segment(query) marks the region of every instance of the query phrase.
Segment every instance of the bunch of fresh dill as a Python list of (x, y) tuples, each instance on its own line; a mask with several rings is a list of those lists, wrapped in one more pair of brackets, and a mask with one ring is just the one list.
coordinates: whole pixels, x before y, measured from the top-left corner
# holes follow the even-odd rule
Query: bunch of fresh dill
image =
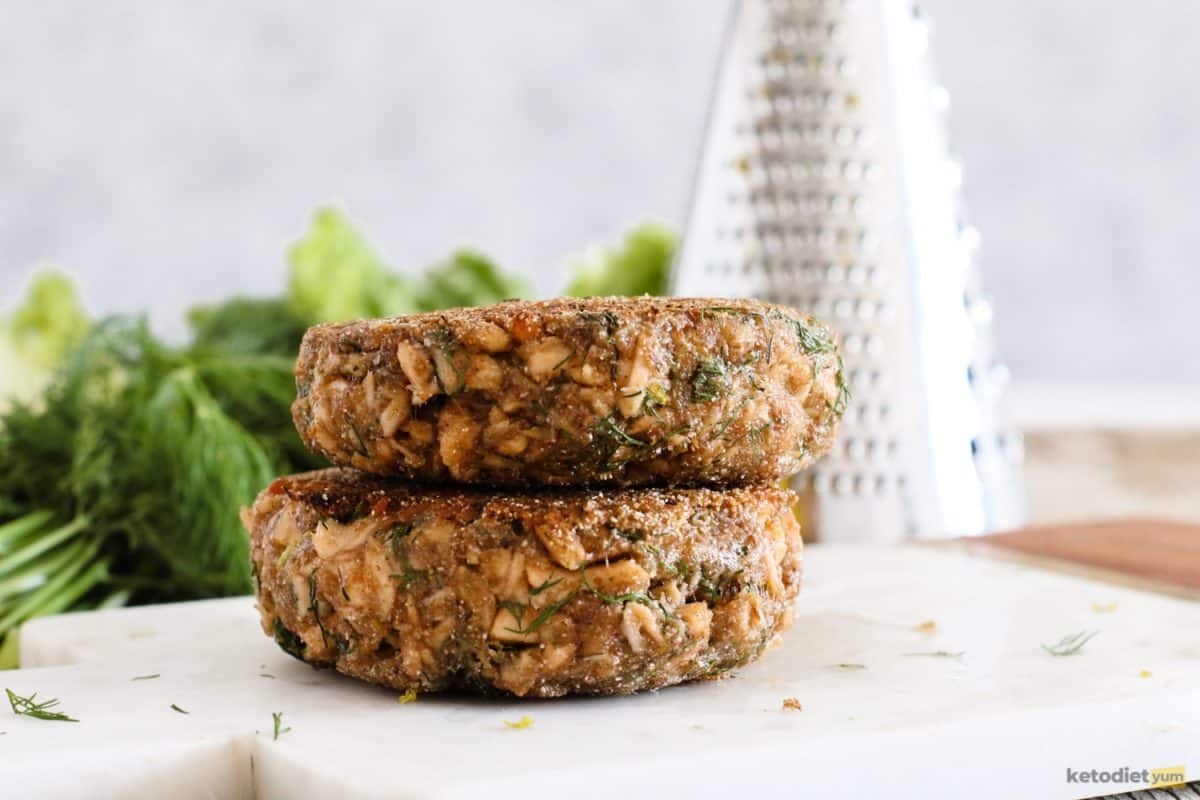
[[(154, 339), (141, 319), (113, 318), (97, 323), (79, 346), (71, 352), (40, 403), (11, 408), (0, 427), (0, 519), (10, 520), (0, 527), (0, 637), (28, 618), (70, 609), (240, 594), (249, 589), (247, 545), (237, 512), (278, 473), (317, 465), (301, 446), (286, 411), (293, 395), (292, 359), (277, 354), (217, 352), (198, 347), (172, 348)], [(16, 642), (9, 636), (0, 655), (0, 666), (13, 666)]]

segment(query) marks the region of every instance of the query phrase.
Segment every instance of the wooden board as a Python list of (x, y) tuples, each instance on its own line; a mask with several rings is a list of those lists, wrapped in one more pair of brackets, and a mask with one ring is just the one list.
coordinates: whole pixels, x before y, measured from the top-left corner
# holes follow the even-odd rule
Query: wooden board
[(1113, 580), (1167, 592), (1196, 597), (1200, 596), (1200, 526), (1163, 520), (1143, 519), (1129, 519), (1062, 525), (1037, 526), (985, 536), (973, 541), (994, 547), (1081, 568), (1095, 578)]

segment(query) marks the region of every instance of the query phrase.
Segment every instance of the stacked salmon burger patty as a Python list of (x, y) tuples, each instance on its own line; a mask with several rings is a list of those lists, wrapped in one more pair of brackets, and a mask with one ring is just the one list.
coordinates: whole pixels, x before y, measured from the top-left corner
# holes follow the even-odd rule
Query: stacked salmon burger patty
[(244, 512), (264, 630), (288, 653), (311, 664), (400, 690), (466, 689), (545, 698), (569, 693), (620, 694), (722, 675), (757, 658), (790, 622), (790, 606), (800, 587), (802, 546), (792, 493), (777, 484), (830, 449), (847, 397), (840, 359), (827, 327), (791, 309), (750, 301), (657, 298), (530, 301), (312, 328), (305, 337), (298, 362), (294, 419), (305, 443), (339, 467), (278, 479)]

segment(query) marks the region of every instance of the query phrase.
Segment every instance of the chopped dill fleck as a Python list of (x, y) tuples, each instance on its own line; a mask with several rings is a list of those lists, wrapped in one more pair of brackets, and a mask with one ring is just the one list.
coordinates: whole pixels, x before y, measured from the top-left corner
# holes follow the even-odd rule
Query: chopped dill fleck
[(285, 734), (291, 731), (291, 727), (282, 727), (283, 712), (272, 712), (273, 724), (273, 741), (277, 741), (281, 735)]
[(723, 439), (729, 428), (749, 403), (749, 397), (740, 403), (729, 416), (722, 420), (717, 429), (709, 440)]
[(353, 435), (356, 442), (356, 448), (358, 453), (365, 458), (369, 458), (370, 454), (363, 438), (351, 414), (347, 411), (345, 414), (345, 420)]
[(586, 568), (580, 567), (580, 584), (576, 586), (575, 594), (581, 587), (608, 605), (623, 605), (630, 602), (634, 602), (650, 607), (657, 607), (668, 619), (672, 616), (666, 607), (659, 601), (642, 592), (626, 593), (619, 595), (608, 595), (590, 584), (587, 577)]
[(1081, 631), (1074, 634), (1065, 636), (1056, 643), (1050, 645), (1042, 644), (1042, 649), (1051, 655), (1057, 657), (1078, 655), (1087, 643), (1097, 635), (1100, 631)]
[[(438, 353), (454, 373), (455, 379), (454, 386), (442, 386), (448, 396), (453, 396), (461, 392), (466, 383), (466, 369), (455, 360), (459, 352), (459, 345), (449, 330), (444, 328), (439, 328), (431, 333), (430, 338), (437, 349)], [(437, 377), (441, 383), (441, 374)], [(435, 361), (439, 360), (435, 356)]]
[(705, 359), (700, 362), (692, 373), (689, 383), (693, 402), (710, 402), (719, 398), (729, 389), (728, 365), (720, 356), (710, 359)]
[(852, 396), (851, 391), (844, 375), (844, 363), (840, 354), (837, 358), (837, 363), (836, 382), (838, 390), (838, 395), (832, 407), (833, 411), (839, 418), (843, 416)]
[(131, 681), (140, 681), (145, 680), (156, 679), (160, 677), (160, 674), (156, 673), (152, 674), (137, 676), (131, 678)]
[[(524, 635), (537, 631), (571, 600), (579, 594), (581, 584), (575, 587), (572, 591), (559, 600), (543, 608), (527, 626), (509, 629), (513, 633)], [(518, 625), (520, 625), (521, 614), (518, 618)]]
[(409, 534), (414, 526), (411, 522), (406, 522), (398, 525), (394, 526), (389, 530), (380, 532), (382, 536), (390, 546), (394, 554), (399, 555), (399, 550), (400, 540)]
[(312, 614), (320, 632), (325, 646), (329, 647), (329, 635), (321, 619), (320, 614), (319, 601), (317, 595), (317, 591), (316, 570), (314, 569), (310, 574), (308, 579), (310, 604), (308, 609)]
[(629, 435), (618, 426), (611, 414), (598, 422), (592, 432), (592, 449), (600, 461), (602, 469), (606, 471), (620, 465), (612, 459), (620, 449), (627, 446), (640, 450), (652, 446), (650, 443)]
[(303, 656), (306, 649), (306, 644), (300, 636), (285, 626), (280, 619), (276, 618), (273, 625), (273, 634), (275, 640), (284, 651), (296, 658), (303, 660)]
[(753, 427), (740, 437), (745, 440), (757, 451), (761, 453), (765, 443), (766, 436), (766, 432), (771, 429), (773, 423), (769, 420), (760, 425)]
[(613, 312), (607, 311), (602, 312), (583, 312), (580, 317), (589, 322), (599, 324), (604, 328), (607, 334), (611, 335), (619, 325), (619, 319)]
[(187, 715), (190, 713), (173, 702), (170, 706), (171, 709), (181, 714)]
[(835, 352), (834, 342), (825, 328), (811, 318), (807, 321), (792, 317), (791, 320), (795, 326), (796, 334), (801, 350), (808, 355)]
[(504, 720), (504, 725), (509, 729), (526, 729), (532, 727), (535, 721), (528, 715), (524, 715), (517, 721)]
[[(608, 595), (595, 587), (587, 580), (586, 567), (582, 566), (578, 569), (579, 581), (569, 592), (557, 601), (543, 608), (527, 626), (507, 629), (513, 633), (524, 635), (537, 631), (566, 605), (584, 590), (607, 604), (614, 605), (632, 602), (659, 609), (664, 616), (672, 619), (672, 615), (663, 603), (642, 592), (625, 593), (620, 595)], [(520, 621), (528, 607), (506, 600), (501, 606), (506, 608)], [(544, 584), (532, 593), (537, 593), (548, 587)], [(522, 612), (517, 614), (509, 604), (514, 606)], [(552, 585), (557, 584), (563, 578), (557, 578)]]
[(13, 714), (21, 716), (27, 716), (41, 720), (52, 721), (78, 722), (80, 721), (61, 712), (49, 710), (58, 706), (60, 700), (53, 698), (39, 703), (36, 699), (36, 692), (27, 697), (23, 697), (16, 694), (10, 689), (5, 689)]
[(613, 533), (626, 540), (635, 543), (641, 541), (646, 537), (646, 533), (644, 531), (636, 530), (627, 531), (622, 529), (612, 528)]
[(562, 576), (557, 578), (548, 578), (540, 585), (531, 591), (531, 595), (535, 596), (551, 588), (561, 582), (563, 580)]
[[(519, 629), (522, 622), (529, 605), (512, 600), (500, 601), (500, 607), (508, 611), (516, 621)], [(517, 633), (521, 633), (521, 631), (516, 629), (508, 629), (512, 632)]]
[(430, 574), (429, 570), (414, 569), (406, 561), (402, 566), (404, 572), (391, 574), (390, 577), (400, 581), (403, 589), (407, 590), (414, 583), (430, 580)]
[(398, 702), (402, 704), (408, 704), (413, 702), (417, 699), (418, 695), (417, 691), (411, 687), (398, 697)]
[(866, 665), (859, 663), (839, 663), (833, 665), (833, 668), (844, 670), (866, 670)]
[(556, 372), (570, 361), (575, 356), (575, 350), (573, 349), (568, 352), (568, 354), (551, 368), (551, 373)]
[(632, 436), (619, 428), (614, 420), (612, 414), (600, 421), (599, 426), (622, 443), (637, 447), (645, 447), (648, 443), (642, 440)]
[(642, 412), (653, 417), (661, 422), (663, 421), (657, 410), (658, 408), (667, 404), (669, 398), (665, 389), (659, 384), (655, 383), (647, 386), (644, 390), (641, 407)]
[(916, 652), (911, 652), (903, 654), (908, 657), (930, 657), (939, 658), (960, 659), (965, 655), (966, 651), (956, 651), (936, 650), (938, 651)]

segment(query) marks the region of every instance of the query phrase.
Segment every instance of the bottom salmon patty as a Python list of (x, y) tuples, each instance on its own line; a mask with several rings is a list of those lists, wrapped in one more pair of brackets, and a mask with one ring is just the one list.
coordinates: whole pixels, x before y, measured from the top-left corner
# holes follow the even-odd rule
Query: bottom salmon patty
[(426, 488), (338, 468), (277, 479), (242, 516), (250, 535), (256, 591), (264, 629), (288, 653), (311, 664), (399, 690), (433, 691), (455, 689), (539, 697), (569, 694), (622, 694), (722, 675), (757, 658), (790, 622), (790, 605), (800, 587), (802, 545), (791, 492), (766, 485), (727, 489), (645, 489), (500, 493), (458, 488)]

